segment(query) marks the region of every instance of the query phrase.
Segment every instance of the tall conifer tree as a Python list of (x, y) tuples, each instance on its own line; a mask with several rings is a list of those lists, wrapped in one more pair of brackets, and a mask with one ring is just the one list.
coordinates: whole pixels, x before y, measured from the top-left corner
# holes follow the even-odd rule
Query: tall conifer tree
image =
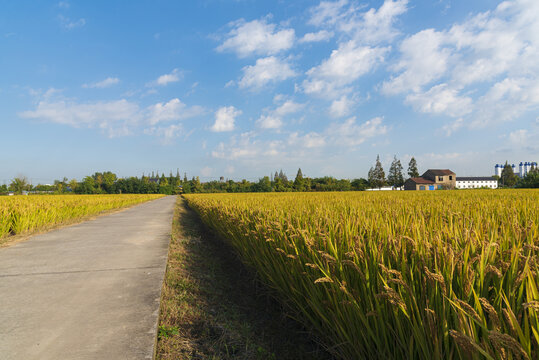
[(394, 155), (394, 159), (390, 167), (388, 174), (387, 180), (389, 185), (396, 187), (401, 187), (404, 183), (404, 178), (402, 172), (403, 172), (403, 168), (400, 161)]
[(408, 174), (410, 178), (415, 177), (419, 177), (418, 166), (417, 168), (417, 163), (414, 157), (412, 157), (409, 163), (408, 168)]

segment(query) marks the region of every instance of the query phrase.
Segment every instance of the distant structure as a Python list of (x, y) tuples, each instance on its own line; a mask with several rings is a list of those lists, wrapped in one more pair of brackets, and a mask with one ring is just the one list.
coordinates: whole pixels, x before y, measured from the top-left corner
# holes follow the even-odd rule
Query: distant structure
[(448, 169), (429, 169), (420, 177), (414, 177), (407, 180), (404, 185), (404, 190), (429, 190), (448, 189), (452, 189), (456, 187), (456, 177), (455, 173)]
[(489, 177), (456, 177), (456, 188), (460, 189), (483, 188), (489, 188), (494, 189), (498, 188), (498, 182), (495, 178)]
[(384, 191), (403, 190), (403, 188), (401, 187), (384, 186), (379, 188), (374, 188), (366, 189), (366, 191)]
[(524, 177), (533, 169), (537, 168), (537, 162), (524, 162), (526, 163), (520, 162), (519, 167), (519, 174), (518, 172), (519, 177), (523, 178)]
[[(520, 162), (518, 171), (517, 173), (515, 164), (511, 164), (512, 169), (515, 174), (521, 178), (525, 177), (532, 169), (537, 168), (537, 162)], [(495, 167), (495, 175), (497, 176), (501, 176), (501, 174), (505, 165), (503, 164), (496, 164)]]

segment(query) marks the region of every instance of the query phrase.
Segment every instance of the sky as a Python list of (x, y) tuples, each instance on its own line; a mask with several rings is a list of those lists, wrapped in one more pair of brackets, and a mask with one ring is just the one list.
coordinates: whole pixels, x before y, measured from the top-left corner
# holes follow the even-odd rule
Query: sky
[(539, 0), (489, 0), (281, 1), (229, 0), (171, 1), (0, 1), (0, 183), (7, 183), (15, 176), (25, 175), (36, 185), (65, 177), (79, 179), (98, 171), (112, 171), (121, 177), (138, 176), (156, 171), (199, 177), (204, 181), (223, 178), (254, 180), (281, 169), (293, 178), (300, 167), (306, 177), (364, 178), (379, 155), (386, 172), (395, 155), (406, 170), (411, 157), (415, 156), (421, 173), (429, 168), (449, 168), (459, 176), (491, 176), (498, 162), (539, 161)]

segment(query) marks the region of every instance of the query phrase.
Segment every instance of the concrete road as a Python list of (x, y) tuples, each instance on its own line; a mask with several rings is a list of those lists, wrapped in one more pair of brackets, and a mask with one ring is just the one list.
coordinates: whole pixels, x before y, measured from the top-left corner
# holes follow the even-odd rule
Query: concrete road
[(166, 266), (175, 196), (169, 196), (116, 213), (33, 237), (26, 241), (0, 250), (0, 359), (42, 359), (151, 359), (153, 355), (158, 316), (160, 294)]

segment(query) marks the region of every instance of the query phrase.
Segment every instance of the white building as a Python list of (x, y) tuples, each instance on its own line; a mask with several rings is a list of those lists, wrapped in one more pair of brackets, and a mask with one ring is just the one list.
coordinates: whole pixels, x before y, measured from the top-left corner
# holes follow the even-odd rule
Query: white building
[(456, 177), (456, 188), (460, 189), (483, 188), (490, 188), (494, 189), (498, 188), (498, 181), (491, 177)]
[[(517, 175), (521, 178), (525, 177), (532, 169), (537, 168), (537, 162), (520, 162), (518, 170), (518, 172), (515, 170), (517, 170), (515, 164), (510, 164), (511, 168), (512, 166), (513, 173)], [(503, 164), (496, 164), (495, 167), (495, 175), (500, 176), (502, 172), (505, 165)]]
[(374, 188), (366, 189), (366, 191), (384, 191), (399, 190), (403, 190), (403, 187), (397, 187), (387, 186), (383, 186), (385, 187), (378, 188)]
[[(505, 165), (503, 164), (496, 164), (495, 167), (495, 175), (500, 177), (503, 170)], [(516, 168), (515, 164), (509, 164), (511, 167), (514, 173), (516, 174)]]
[(518, 175), (520, 178), (524, 178), (532, 169), (537, 168), (537, 163), (535, 162), (524, 162), (526, 163), (520, 162), (519, 166), (519, 170)]

